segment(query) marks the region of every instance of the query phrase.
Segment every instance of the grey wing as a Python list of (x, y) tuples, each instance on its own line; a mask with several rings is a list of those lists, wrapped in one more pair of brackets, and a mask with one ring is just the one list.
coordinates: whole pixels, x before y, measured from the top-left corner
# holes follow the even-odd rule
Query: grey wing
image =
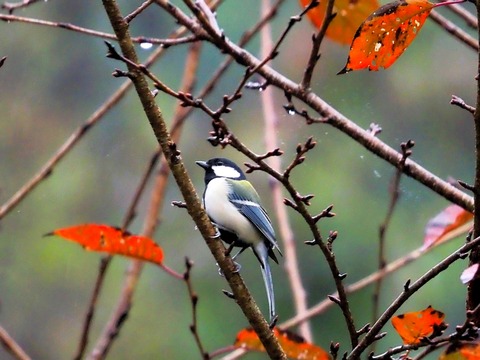
[(231, 195), (230, 198), (231, 203), (236, 206), (237, 209), (258, 229), (271, 245), (272, 248), (278, 248), (278, 246), (275, 237), (275, 233), (270, 220), (265, 210), (258, 204), (250, 200), (239, 197), (240, 196)]

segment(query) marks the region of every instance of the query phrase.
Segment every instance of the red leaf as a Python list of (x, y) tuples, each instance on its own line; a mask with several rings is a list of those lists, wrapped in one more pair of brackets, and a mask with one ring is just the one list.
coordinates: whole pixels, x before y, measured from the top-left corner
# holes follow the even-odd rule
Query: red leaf
[[(343, 44), (349, 44), (351, 43), (357, 29), (366, 17), (379, 7), (379, 4), (377, 0), (336, 0), (334, 4), (333, 12), (337, 14), (331, 22), (325, 35), (333, 41)], [(321, 0), (319, 5), (308, 12), (307, 15), (315, 27), (319, 28), (321, 27), (325, 16), (328, 0)], [(310, 0), (299, 0), (301, 5), (305, 8), (310, 2)]]
[(381, 7), (369, 16), (358, 29), (352, 42), (348, 59), (346, 65), (338, 74), (346, 73), (350, 71), (368, 68), (370, 70), (378, 70), (380, 67), (387, 68), (392, 65), (411, 43), (419, 32), (430, 12), (435, 5), (425, 0), (397, 0)]
[[(308, 343), (301, 337), (289, 331), (281, 330), (277, 328), (274, 328), (273, 332), (288, 357), (292, 359), (317, 360), (326, 360), (330, 359), (329, 354), (321, 348), (313, 344)], [(245, 348), (249, 350), (265, 352), (265, 350), (254, 330), (250, 329), (243, 329), (238, 334), (234, 346), (241, 348)]]
[(83, 246), (86, 250), (92, 251), (105, 252), (111, 255), (122, 255), (154, 263), (160, 265), (163, 260), (163, 251), (151, 238), (136, 235), (132, 235), (127, 232), (122, 232), (120, 229), (106, 225), (96, 224), (84, 224), (65, 228), (57, 229), (46, 235), (56, 235), (78, 243)]
[(430, 220), (428, 222), (425, 229), (424, 245), (424, 249), (444, 242), (468, 231), (472, 225), (468, 223), (473, 219), (473, 214), (456, 205), (450, 205)]
[(396, 316), (392, 318), (391, 322), (397, 332), (401, 337), (405, 345), (406, 344), (419, 344), (423, 338), (432, 335), (435, 329), (445, 329), (446, 325), (443, 321), (445, 314), (436, 310), (430, 306), (421, 311), (408, 313)]

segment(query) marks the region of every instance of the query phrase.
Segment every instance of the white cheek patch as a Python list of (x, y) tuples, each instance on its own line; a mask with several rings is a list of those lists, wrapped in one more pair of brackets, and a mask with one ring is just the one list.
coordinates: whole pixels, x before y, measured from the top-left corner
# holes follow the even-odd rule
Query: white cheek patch
[(230, 178), (239, 178), (241, 175), (238, 171), (231, 167), (223, 166), (212, 166), (212, 168), (216, 176)]

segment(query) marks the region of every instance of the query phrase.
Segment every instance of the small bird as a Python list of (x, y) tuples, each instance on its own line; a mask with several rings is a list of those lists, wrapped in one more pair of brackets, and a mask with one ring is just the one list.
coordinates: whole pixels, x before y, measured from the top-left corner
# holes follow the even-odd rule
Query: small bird
[(207, 161), (196, 161), (196, 164), (205, 169), (205, 190), (203, 196), (203, 204), (208, 216), (220, 232), (221, 239), (232, 246), (242, 248), (233, 258), (234, 259), (246, 249), (250, 247), (260, 263), (268, 299), (270, 322), (275, 318), (275, 307), (272, 277), (268, 260), (270, 256), (277, 264), (278, 261), (273, 249), (277, 249), (279, 254), (283, 256), (278, 246), (270, 219), (261, 204), (259, 196), (240, 168), (230, 160), (223, 158), (214, 158)]

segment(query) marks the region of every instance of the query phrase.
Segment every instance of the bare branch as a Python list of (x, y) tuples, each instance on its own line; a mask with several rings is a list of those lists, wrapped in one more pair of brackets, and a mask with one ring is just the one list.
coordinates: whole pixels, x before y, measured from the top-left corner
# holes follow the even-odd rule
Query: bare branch
[(478, 41), (472, 37), (467, 33), (443, 16), (436, 11), (432, 10), (429, 16), (429, 18), (439, 25), (446, 31), (453, 36), (462, 42), (473, 50), (478, 51), (479, 48)]
[[(69, 23), (55, 22), (30, 18), (4, 14), (0, 14), (0, 19), (9, 22), (18, 22), (63, 29), (72, 31), (87, 35), (116, 41), (117, 39), (115, 35), (81, 27)], [(138, 37), (133, 37), (132, 41), (136, 43), (149, 43), (166, 47), (193, 42), (199, 39), (195, 36), (191, 36), (172, 38), (163, 39), (140, 36)]]
[(199, 349), (202, 359), (207, 360), (211, 358), (208, 352), (206, 352), (200, 337), (198, 330), (198, 318), (197, 307), (199, 298), (195, 291), (194, 292), (193, 285), (191, 279), (191, 270), (193, 266), (193, 262), (187, 258), (185, 259), (186, 269), (183, 277), (185, 282), (186, 282), (192, 308), (192, 324), (190, 325), (190, 329), (195, 339), (195, 341)]
[[(266, 65), (258, 69), (259, 73), (271, 84), (282, 89), (311, 107), (326, 120), (325, 122), (333, 126), (351, 137), (373, 153), (397, 167), (401, 158), (399, 153), (354, 123), (313, 93), (305, 93), (301, 87)], [(460, 191), (414, 162), (408, 158), (403, 171), (406, 175), (415, 179), (435, 192), (469, 211), (473, 211), (473, 198)], [(261, 62), (244, 49), (233, 43), (226, 38), (214, 39), (205, 34), (205, 30), (199, 30), (198, 23), (186, 16), (177, 8), (172, 9), (164, 3), (162, 6), (180, 22), (194, 33), (212, 42), (222, 50), (234, 57), (237, 62), (249, 67), (255, 67)], [(156, 0), (161, 5), (164, 1)]]
[[(310, 87), (311, 81), (315, 67), (320, 57), (319, 51), (327, 30), (331, 22), (334, 18), (336, 14), (333, 13), (334, 0), (328, 0), (328, 1), (324, 17), (322, 21), (322, 25), (318, 32), (318, 34), (313, 36), (312, 39), (313, 44), (308, 62), (304, 72), (304, 76), (301, 82), (301, 87), (304, 91), (308, 92)], [(314, 2), (312, 0), (311, 4)]]
[(18, 360), (31, 360), (31, 359), (15, 340), (11, 337), (7, 331), (1, 326), (0, 327), (0, 342), (5, 349), (13, 356)]
[[(56, 152), (31, 179), (26, 182), (11, 198), (0, 207), (0, 220), (4, 217), (44, 180), (50, 175), (55, 167), (92, 128), (123, 98), (131, 86), (131, 81), (125, 81), (114, 94), (101, 105), (85, 122), (85, 123), (75, 130)], [(164, 51), (161, 47), (152, 54), (146, 62), (144, 66), (149, 66), (157, 60)], [(185, 29), (177, 31), (177, 34), (181, 34)]]
[(432, 279), (448, 268), (452, 263), (460, 259), (463, 259), (468, 252), (480, 244), (480, 237), (468, 242), (433, 267), (401, 293), (390, 305), (374, 324), (365, 336), (346, 358), (348, 360), (358, 359), (360, 354), (374, 341), (376, 340), (376, 336), (387, 322), (407, 299)]
[[(246, 287), (236, 269), (235, 265), (230, 257), (226, 257), (223, 244), (214, 238), (215, 230), (202, 207), (192, 183), (187, 174), (186, 170), (180, 157), (172, 158), (171, 153), (171, 138), (162, 115), (149, 89), (143, 73), (133, 66), (128, 66), (131, 77), (145, 112), (165, 156), (169, 162), (169, 166), (188, 207), (189, 214), (193, 219), (230, 285), (239, 305), (258, 335), (270, 356), (281, 359), (286, 359), (285, 355)], [(139, 63), (128, 32), (128, 28), (118, 8), (116, 1), (112, 0), (103, 0), (103, 4), (116, 34), (119, 39), (123, 55), (133, 63)]]
[(475, 16), (463, 7), (462, 5), (458, 4), (451, 4), (446, 6), (448, 9), (454, 13), (462, 18), (468, 26), (474, 29), (478, 29), (478, 20), (476, 16)]
[(465, 101), (459, 97), (453, 94), (450, 103), (450, 104), (455, 105), (461, 108), (466, 110), (472, 114), (473, 116), (475, 113), (476, 108), (465, 103)]
[[(292, 225), (288, 216), (286, 207), (282, 206), (283, 200), (282, 190), (279, 181), (272, 181), (269, 183), (272, 193), (272, 199), (277, 218), (285, 256), (285, 269), (288, 277), (292, 295), (294, 300), (295, 309), (297, 314), (303, 314), (307, 309), (307, 293), (304, 287), (299, 269), (299, 263), (296, 248), (294, 233), (292, 229)], [(262, 160), (269, 158), (269, 163), (274, 170), (280, 171), (281, 167), (281, 158), (278, 156), (267, 156), (282, 153), (278, 146), (278, 141), (277, 137), (278, 129), (273, 96), (272, 91), (262, 91), (261, 95), (265, 126), (264, 136), (266, 148), (275, 150), (259, 157)], [(265, 59), (274, 47), (271, 35), (271, 27), (267, 24), (261, 31), (262, 52), (261, 57)], [(299, 330), (301, 336), (311, 343), (313, 339), (309, 322), (305, 322), (300, 325)], [(261, 11), (262, 15), (266, 16), (270, 9), (270, 0), (262, 0)]]

